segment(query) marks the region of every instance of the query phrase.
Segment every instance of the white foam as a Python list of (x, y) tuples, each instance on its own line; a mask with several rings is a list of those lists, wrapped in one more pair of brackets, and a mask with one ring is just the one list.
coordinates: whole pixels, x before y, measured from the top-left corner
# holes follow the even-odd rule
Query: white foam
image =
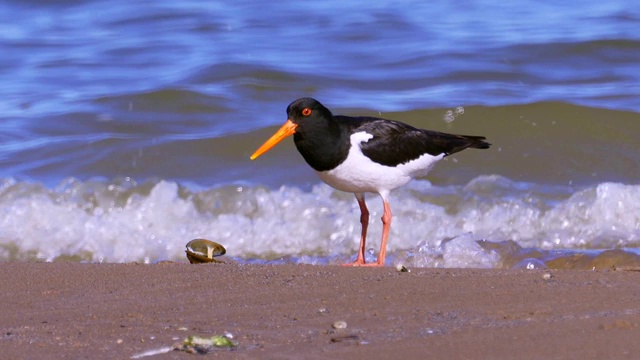
[[(205, 238), (224, 244), (230, 257), (271, 259), (292, 256), (310, 263), (319, 257), (341, 259), (355, 255), (360, 235), (359, 209), (353, 195), (336, 191), (325, 185), (316, 185), (309, 193), (289, 186), (273, 190), (261, 187), (230, 187), (193, 191), (169, 181), (129, 185), (112, 182), (83, 182), (72, 180), (53, 190), (38, 185), (7, 179), (0, 188), (0, 204), (4, 212), (0, 222), (0, 259), (36, 258), (50, 261), (65, 255), (77, 255), (89, 261), (128, 262), (133, 261), (184, 260), (184, 245), (193, 238)], [(516, 182), (496, 176), (484, 176), (475, 179), (464, 187), (435, 187), (424, 181), (415, 182), (392, 193), (390, 200), (393, 216), (388, 251), (395, 262), (406, 262), (411, 258), (415, 266), (464, 267), (494, 267), (499, 260), (496, 254), (482, 250), (476, 240), (498, 241), (513, 240), (522, 246), (546, 249), (601, 248), (631, 247), (640, 245), (640, 186), (606, 183), (576, 191)], [(381, 234), (382, 205), (378, 195), (368, 195), (367, 200), (371, 214), (367, 247), (377, 251)]]

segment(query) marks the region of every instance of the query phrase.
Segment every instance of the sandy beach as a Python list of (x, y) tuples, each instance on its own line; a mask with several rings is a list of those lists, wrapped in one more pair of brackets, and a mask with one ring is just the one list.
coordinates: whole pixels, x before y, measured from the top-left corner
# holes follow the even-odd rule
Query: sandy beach
[[(394, 268), (354, 268), (335, 266), (207, 264), (163, 263), (151, 265), (131, 264), (27, 263), (0, 263), (2, 278), (0, 297), (1, 359), (89, 358), (123, 359), (170, 346), (191, 335), (210, 336), (230, 333), (238, 346), (234, 350), (216, 349), (205, 358), (274, 359), (359, 359), (418, 358), (441, 359), (600, 359), (637, 358), (640, 348), (640, 271), (413, 269), (409, 272), (399, 272)], [(173, 351), (141, 358), (150, 359), (200, 357), (186, 352)], [(333, 329), (332, 324), (346, 321), (346, 328)]]

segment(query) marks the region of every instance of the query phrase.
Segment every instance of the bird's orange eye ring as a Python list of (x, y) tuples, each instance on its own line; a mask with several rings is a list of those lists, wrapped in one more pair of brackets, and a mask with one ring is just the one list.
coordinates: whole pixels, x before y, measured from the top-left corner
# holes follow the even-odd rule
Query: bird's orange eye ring
[(312, 111), (310, 108), (304, 108), (302, 111), (302, 115), (304, 116), (308, 116), (311, 115)]

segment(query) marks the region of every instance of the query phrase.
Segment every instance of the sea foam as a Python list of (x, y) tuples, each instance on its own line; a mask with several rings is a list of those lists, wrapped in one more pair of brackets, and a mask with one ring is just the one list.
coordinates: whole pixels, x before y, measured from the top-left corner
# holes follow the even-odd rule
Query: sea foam
[[(287, 186), (275, 189), (258, 186), (231, 186), (195, 189), (171, 181), (153, 180), (141, 183), (128, 178), (108, 181), (67, 179), (53, 190), (37, 184), (9, 179), (3, 180), (0, 189), (0, 203), (4, 213), (0, 223), (0, 260), (35, 259), (49, 261), (64, 259), (97, 262), (154, 262), (162, 260), (184, 260), (184, 245), (193, 238), (207, 238), (226, 246), (228, 256), (240, 261), (289, 261), (319, 263), (338, 263), (354, 256), (360, 240), (359, 209), (353, 195), (334, 190), (323, 184), (316, 185), (309, 191)], [(640, 186), (608, 183), (577, 189), (566, 187), (548, 187), (513, 181), (499, 176), (481, 176), (462, 186), (437, 187), (426, 181), (415, 181), (408, 186), (393, 192), (390, 200), (393, 216), (388, 250), (390, 262), (437, 267), (499, 267), (504, 260), (493, 250), (480, 244), (511, 241), (522, 247), (542, 250), (583, 249), (610, 249), (639, 246), (640, 242)], [(373, 194), (366, 196), (371, 214), (367, 247), (367, 259), (376, 259), (381, 233), (382, 204), (379, 196)]]

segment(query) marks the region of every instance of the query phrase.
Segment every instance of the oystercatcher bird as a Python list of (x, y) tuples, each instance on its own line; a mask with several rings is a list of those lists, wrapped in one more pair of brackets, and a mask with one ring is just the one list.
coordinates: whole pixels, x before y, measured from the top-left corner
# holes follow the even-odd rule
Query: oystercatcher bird
[[(392, 215), (388, 200), (390, 191), (406, 184), (413, 178), (425, 176), (438, 160), (468, 148), (487, 149), (491, 145), (481, 136), (457, 135), (415, 128), (401, 122), (373, 117), (334, 116), (329, 109), (313, 98), (301, 98), (292, 102), (287, 109), (288, 121), (251, 156), (251, 161), (266, 152), (286, 137), (292, 135), (298, 151), (324, 182), (339, 190), (354, 193), (361, 211), (360, 219), (362, 226), (360, 245), (355, 263), (346, 265), (363, 266), (384, 266), (386, 250)], [(384, 210), (382, 218), (383, 230), (379, 254), (375, 263), (366, 263), (364, 254), (369, 217), (369, 213), (365, 201), (366, 192), (379, 194), (382, 198)]]

